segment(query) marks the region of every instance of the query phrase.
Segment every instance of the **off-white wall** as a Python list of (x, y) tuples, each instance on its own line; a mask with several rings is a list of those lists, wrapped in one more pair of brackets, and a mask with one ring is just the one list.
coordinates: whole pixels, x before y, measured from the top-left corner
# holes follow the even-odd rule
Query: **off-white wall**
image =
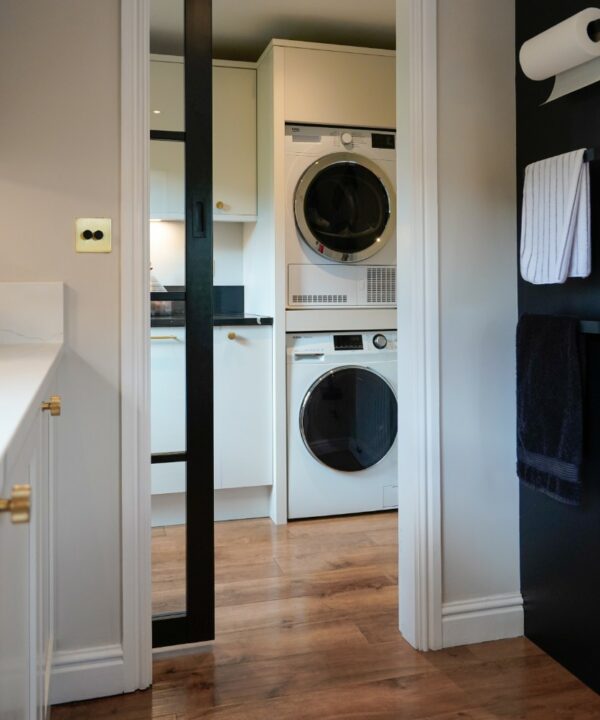
[(515, 246), (516, 220), (516, 171), (514, 31), (514, 4), (503, 0), (454, 0), (438, 3), (438, 100), (441, 356), (441, 411), (443, 519), (443, 601), (448, 603), (519, 592), (519, 563), (518, 488), (515, 471), (515, 379), (514, 334), (517, 317), (517, 276)]
[[(56, 426), (59, 439), (57, 483), (56, 645), (57, 651), (120, 643), (121, 629), (120, 557), (119, 338), (119, 175), (120, 1), (78, 2), (71, 0), (2, 0), (0, 28), (0, 272), (0, 281), (35, 281), (58, 280), (66, 282), (66, 350), (60, 373), (63, 413)], [(113, 221), (113, 252), (109, 255), (77, 255), (74, 250), (74, 217), (111, 217)]]
[[(183, 286), (185, 282), (185, 224), (179, 221), (150, 222), (150, 253), (153, 275), (165, 286)], [(217, 222), (213, 224), (214, 244), (214, 273), (213, 284), (218, 285), (243, 285), (243, 224), (232, 222)]]

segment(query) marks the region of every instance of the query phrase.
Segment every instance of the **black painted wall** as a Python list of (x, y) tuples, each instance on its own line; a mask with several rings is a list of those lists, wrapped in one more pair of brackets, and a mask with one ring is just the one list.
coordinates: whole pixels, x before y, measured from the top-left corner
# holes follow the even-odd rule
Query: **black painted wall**
[[(560, 504), (541, 494), (521, 487), (520, 510), (522, 590), (525, 604), (525, 634), (600, 693), (600, 336), (587, 336), (585, 341), (587, 365), (586, 410), (586, 443), (584, 469), (584, 504), (576, 508)], [(534, 161), (582, 147), (600, 148), (600, 82), (545, 106), (540, 106), (550, 93), (552, 81), (540, 83), (527, 80), (517, 63), (517, 161), (519, 198), (522, 194), (524, 167)], [(570, 315), (585, 319), (600, 319), (600, 161), (592, 165), (592, 275), (586, 280), (573, 279), (562, 285), (534, 286), (519, 279), (519, 311), (526, 312)], [(590, 5), (589, 0), (516, 0), (516, 39), (517, 53), (524, 41)]]

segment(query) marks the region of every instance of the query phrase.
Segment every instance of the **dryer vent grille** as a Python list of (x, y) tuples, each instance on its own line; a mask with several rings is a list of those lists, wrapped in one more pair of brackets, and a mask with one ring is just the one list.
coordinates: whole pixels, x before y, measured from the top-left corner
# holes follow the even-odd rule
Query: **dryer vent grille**
[(379, 267), (367, 267), (367, 304), (392, 304), (396, 302), (396, 268), (383, 266)]
[(300, 295), (293, 295), (292, 300), (294, 304), (344, 304), (348, 302), (348, 296), (345, 294), (304, 294)]

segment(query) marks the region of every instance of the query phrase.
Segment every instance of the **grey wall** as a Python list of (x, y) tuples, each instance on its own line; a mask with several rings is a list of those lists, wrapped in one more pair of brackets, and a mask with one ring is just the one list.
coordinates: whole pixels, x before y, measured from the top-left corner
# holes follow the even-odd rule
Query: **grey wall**
[(517, 317), (516, 255), (514, 6), (506, 0), (445, 0), (438, 3), (439, 203), (440, 253), (442, 459), (443, 486), (443, 599), (445, 603), (519, 592), (518, 531), (518, 489), (515, 471), (515, 386), (514, 333)]
[[(119, 254), (120, 0), (85, 1), (73, 0), (1, 0), (0, 17), (0, 281), (59, 280), (66, 282), (66, 352), (61, 374), (64, 415), (56, 421), (59, 434), (57, 505), (57, 566), (56, 647), (58, 651), (120, 642)], [(77, 255), (74, 250), (74, 218), (79, 217), (111, 217), (113, 221), (113, 252), (109, 255)]]

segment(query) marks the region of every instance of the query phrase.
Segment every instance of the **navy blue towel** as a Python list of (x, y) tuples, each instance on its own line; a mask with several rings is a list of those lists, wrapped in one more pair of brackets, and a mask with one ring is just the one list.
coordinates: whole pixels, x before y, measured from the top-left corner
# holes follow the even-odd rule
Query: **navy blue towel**
[(578, 319), (537, 315), (523, 315), (518, 322), (517, 335), (517, 473), (522, 482), (564, 503), (575, 505), (581, 500), (581, 480), (580, 475), (583, 441), (583, 394), (579, 326)]

